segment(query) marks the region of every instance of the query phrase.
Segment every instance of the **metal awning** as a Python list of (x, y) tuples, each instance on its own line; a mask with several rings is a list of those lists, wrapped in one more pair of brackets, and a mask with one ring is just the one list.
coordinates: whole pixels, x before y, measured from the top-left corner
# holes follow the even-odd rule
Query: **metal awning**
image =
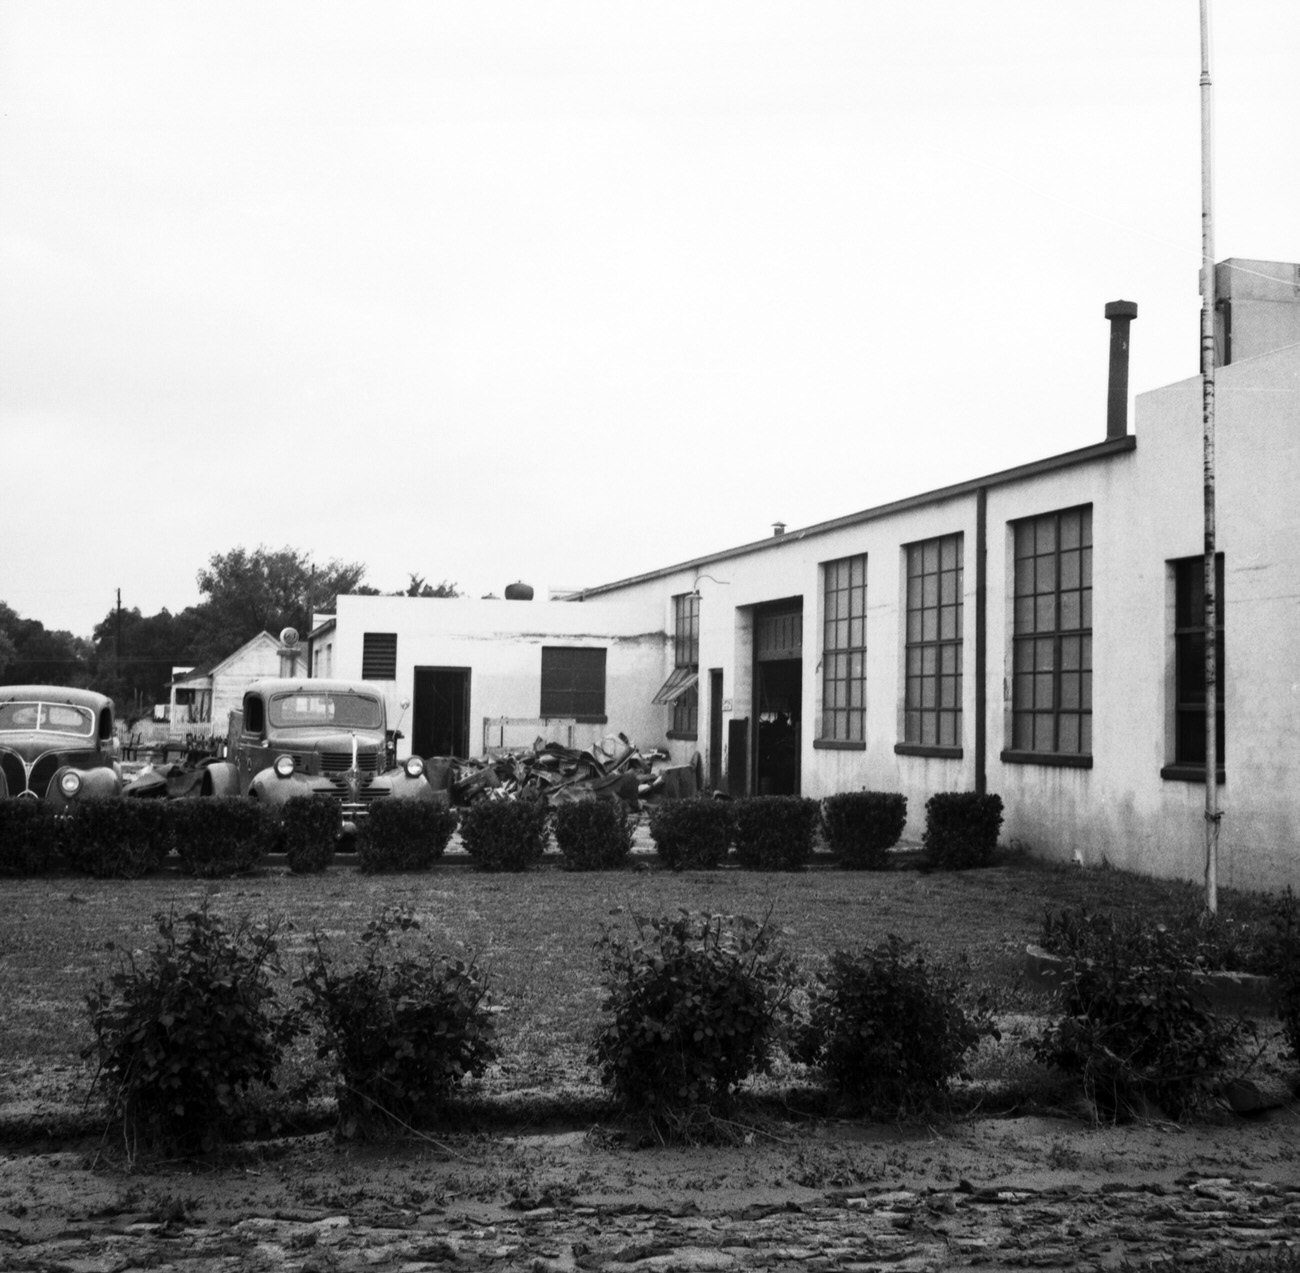
[(698, 680), (699, 670), (686, 666), (676, 668), (652, 700), (652, 704), (670, 704), (695, 685)]

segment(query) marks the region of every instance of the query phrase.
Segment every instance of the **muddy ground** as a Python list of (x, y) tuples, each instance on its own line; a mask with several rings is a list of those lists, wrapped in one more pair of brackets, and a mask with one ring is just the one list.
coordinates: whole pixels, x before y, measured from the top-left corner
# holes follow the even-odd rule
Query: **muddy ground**
[(440, 1269), (615, 1270), (796, 1269), (800, 1270), (1085, 1269), (1156, 1266), (1190, 1269), (1213, 1252), (1259, 1253), (1300, 1242), (1300, 1106), (1293, 1102), (1247, 1118), (1222, 1109), (1183, 1127), (1156, 1118), (1121, 1126), (1093, 1126), (1078, 1110), (982, 1111), (925, 1125), (892, 1126), (768, 1113), (728, 1147), (672, 1148), (644, 1144), (633, 1130), (574, 1117), (540, 1126), (527, 1110), (486, 1130), (357, 1145), (323, 1131), (233, 1148), (219, 1165), (179, 1162), (126, 1171), (113, 1144), (77, 1132), (32, 1136), (52, 1112), (19, 1083), (6, 1104), (28, 1103), (36, 1118), (0, 1124), (0, 1269), (114, 1273), (130, 1269), (360, 1271)]

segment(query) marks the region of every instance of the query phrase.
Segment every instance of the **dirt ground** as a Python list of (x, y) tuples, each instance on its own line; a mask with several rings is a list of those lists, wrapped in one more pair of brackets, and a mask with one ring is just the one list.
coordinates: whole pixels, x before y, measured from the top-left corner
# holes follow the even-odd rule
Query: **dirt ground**
[[(0, 1139), (0, 1269), (112, 1273), (131, 1269), (336, 1271), (493, 1270), (798, 1270), (1099, 1269), (1152, 1266), (1187, 1269), (1215, 1250), (1254, 1254), (1300, 1242), (1300, 1104), (1245, 1117), (1224, 1111), (1184, 1127), (1158, 1121), (1099, 1127), (1066, 1112), (1007, 1115), (977, 1114), (927, 1126), (880, 1126), (839, 1119), (767, 1119), (730, 1148), (644, 1148), (630, 1134), (578, 1123), (493, 1127), (491, 1131), (363, 1145), (337, 1142), (328, 1131), (236, 1148), (219, 1167), (174, 1162), (132, 1172), (96, 1161), (99, 1140), (67, 1137)], [(29, 1084), (6, 1085), (4, 1104), (33, 1101)]]

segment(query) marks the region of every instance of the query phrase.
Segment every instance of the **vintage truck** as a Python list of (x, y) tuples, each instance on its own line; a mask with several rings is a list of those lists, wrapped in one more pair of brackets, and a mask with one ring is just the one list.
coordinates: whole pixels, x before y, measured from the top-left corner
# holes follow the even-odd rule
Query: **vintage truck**
[(44, 685), (0, 686), (0, 798), (33, 798), (63, 809), (79, 800), (119, 796), (123, 786), (114, 727), (113, 700), (90, 690)]
[(389, 731), (383, 690), (366, 682), (307, 678), (269, 678), (252, 682), (244, 693), (241, 710), (231, 712), (225, 758), (205, 765), (199, 794), (209, 796), (244, 795), (276, 808), (297, 795), (327, 794), (341, 802), (345, 831), (352, 831), (374, 801), (382, 799), (445, 801), (447, 796), (431, 787), (423, 760), (415, 755), (398, 765), (393, 758), (394, 731)]

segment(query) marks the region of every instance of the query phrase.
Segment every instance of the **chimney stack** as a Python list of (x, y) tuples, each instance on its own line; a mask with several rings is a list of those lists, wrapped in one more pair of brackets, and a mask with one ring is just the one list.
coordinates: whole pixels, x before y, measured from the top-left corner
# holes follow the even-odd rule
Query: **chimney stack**
[(1138, 307), (1134, 302), (1119, 300), (1105, 304), (1105, 318), (1111, 322), (1107, 423), (1107, 440), (1127, 437), (1127, 413), (1130, 321), (1137, 317)]

